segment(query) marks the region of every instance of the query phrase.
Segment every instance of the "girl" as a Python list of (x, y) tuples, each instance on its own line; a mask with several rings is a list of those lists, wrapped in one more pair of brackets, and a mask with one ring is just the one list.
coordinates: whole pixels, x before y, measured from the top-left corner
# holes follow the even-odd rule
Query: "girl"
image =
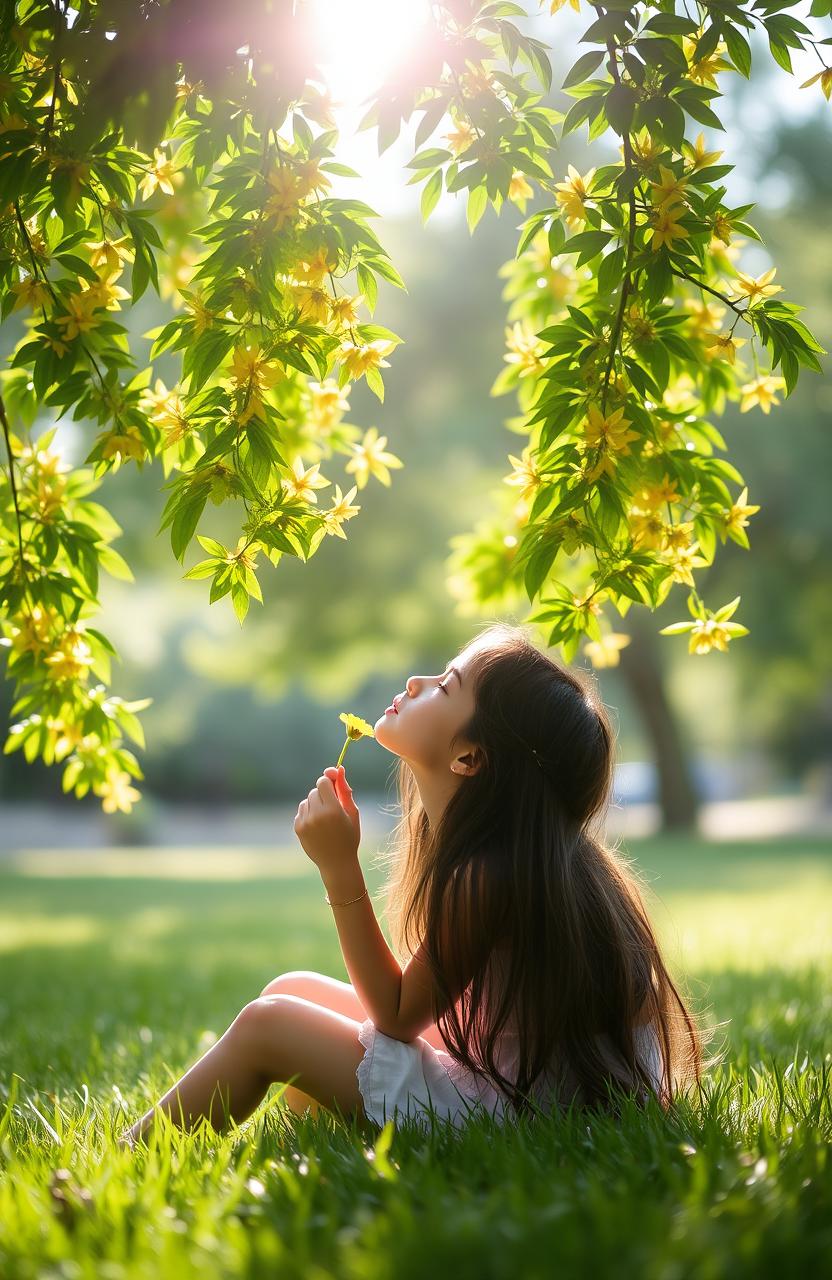
[[(482, 1106), (496, 1118), (568, 1105), (617, 1111), (624, 1093), (642, 1103), (652, 1094), (667, 1108), (674, 1093), (701, 1079), (703, 1035), (665, 967), (632, 869), (597, 836), (612, 786), (614, 744), (607, 712), (583, 675), (561, 666), (535, 647), (522, 628), (499, 623), (486, 627), (441, 675), (413, 676), (374, 725), (376, 741), (398, 758), (402, 815), (389, 858), (387, 900), (396, 955), (390, 950), (377, 922), (358, 860), (360, 817), (343, 769), (327, 768), (298, 808), (293, 830), (324, 881), (351, 984), (303, 971), (282, 974), (245, 1006), (221, 1038), (156, 1105), (186, 1128), (205, 1116), (217, 1127), (249, 1117), (274, 1081), (296, 1081), (284, 1093), (295, 1112), (322, 1104), (369, 1130), (394, 1115), (424, 1120), (430, 1111), (459, 1125)], [(132, 1144), (152, 1122), (154, 1107), (123, 1138)]]

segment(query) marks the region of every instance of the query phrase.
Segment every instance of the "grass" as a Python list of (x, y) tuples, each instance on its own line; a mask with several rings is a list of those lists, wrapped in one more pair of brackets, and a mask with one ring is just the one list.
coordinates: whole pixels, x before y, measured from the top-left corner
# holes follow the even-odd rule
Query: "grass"
[(485, 1116), (460, 1133), (440, 1123), (433, 1132), (388, 1125), (372, 1143), (328, 1113), (298, 1117), (284, 1108), (276, 1088), (249, 1124), (232, 1133), (184, 1135), (166, 1125), (147, 1152), (116, 1150), (113, 1138), (163, 1092), (271, 977), (287, 969), (314, 968), (346, 979), (337, 938), (317, 877), (290, 851), (275, 854), (130, 850), (92, 855), (33, 853), (0, 864), (0, 1275), (5, 1280), (113, 1280), (188, 1276), (416, 1278), (431, 1273), (482, 1277), (611, 1274), (653, 1279), (820, 1275), (832, 1256), (832, 853), (825, 842), (806, 839), (721, 845), (659, 838), (626, 846), (649, 882), (648, 904), (673, 970), (683, 973), (690, 1000), (715, 1025), (726, 1061), (707, 1075), (701, 1095), (665, 1117), (657, 1107), (589, 1125), (574, 1116), (502, 1128)]

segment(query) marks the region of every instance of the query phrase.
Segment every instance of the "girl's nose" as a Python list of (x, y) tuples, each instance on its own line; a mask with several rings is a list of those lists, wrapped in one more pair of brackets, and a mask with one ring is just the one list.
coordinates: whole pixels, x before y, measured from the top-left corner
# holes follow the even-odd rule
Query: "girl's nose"
[(417, 690), (418, 690), (419, 679), (418, 677), (410, 676), (406, 682), (405, 688), (409, 697), (414, 697)]

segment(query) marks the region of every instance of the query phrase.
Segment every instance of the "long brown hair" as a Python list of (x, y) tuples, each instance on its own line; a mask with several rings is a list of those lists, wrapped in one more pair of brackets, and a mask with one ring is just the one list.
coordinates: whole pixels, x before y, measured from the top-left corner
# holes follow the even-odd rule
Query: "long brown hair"
[[(397, 765), (401, 818), (380, 861), (388, 867), (385, 911), (396, 956), (403, 964), (422, 943), (439, 995), (434, 1017), (450, 1056), (503, 1093), (518, 1114), (537, 1109), (530, 1090), (543, 1072), (554, 1071), (558, 1090), (570, 1079), (577, 1084), (568, 1103), (617, 1111), (621, 1089), (643, 1100), (653, 1087), (633, 1038), (636, 1023), (651, 1023), (663, 1058), (658, 1100), (666, 1107), (674, 1094), (701, 1080), (704, 1032), (668, 973), (643, 903), (640, 876), (616, 848), (607, 847), (599, 833), (611, 792), (614, 768), (614, 733), (590, 673), (564, 667), (536, 647), (522, 627), (493, 622), (476, 638), (470, 665), (476, 708), (462, 734), (482, 752), (479, 771), (465, 776), (432, 829), (408, 763)], [(517, 1075), (514, 1081), (502, 1074), (494, 1057), (499, 1035), (513, 1017), (517, 1038)], [(498, 947), (505, 958), (503, 984), (495, 983), (494, 960)], [(452, 991), (464, 991), (454, 1004)]]

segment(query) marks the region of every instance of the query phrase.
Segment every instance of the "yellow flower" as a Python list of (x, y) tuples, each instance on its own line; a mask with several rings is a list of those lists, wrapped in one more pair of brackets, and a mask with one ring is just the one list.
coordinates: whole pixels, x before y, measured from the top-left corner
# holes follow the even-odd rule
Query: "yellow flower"
[(651, 244), (652, 251), (657, 251), (665, 244), (672, 250), (674, 239), (689, 238), (689, 232), (680, 225), (677, 220), (684, 211), (677, 206), (662, 206), (653, 211), (653, 232)]
[(101, 278), (97, 284), (90, 284), (83, 292), (82, 297), (90, 299), (94, 309), (100, 308), (109, 309), (119, 309), (119, 301), (129, 298), (130, 294), (127, 290), (115, 283), (115, 276), (107, 278)]
[(760, 505), (746, 505), (749, 488), (745, 487), (727, 514), (723, 517), (725, 530), (729, 532), (747, 527), (748, 523), (748, 516), (760, 510)]
[(138, 185), (144, 199), (147, 200), (158, 189), (167, 195), (174, 195), (174, 181), (175, 173), (172, 161), (161, 148), (154, 148), (154, 162), (148, 169)]
[(670, 562), (673, 567), (672, 580), (695, 587), (692, 569), (707, 566), (709, 562), (703, 557), (696, 554), (699, 549), (699, 541), (694, 541), (689, 546), (670, 547)]
[(523, 450), (523, 458), (518, 458), (513, 455), (509, 455), (509, 460), (515, 468), (511, 474), (503, 478), (503, 482), (510, 486), (519, 487), (521, 500), (526, 500), (534, 497), (541, 483), (541, 477), (537, 470), (531, 457), (531, 446)]
[(329, 323), (331, 298), (325, 289), (309, 287), (310, 286), (296, 286), (293, 290), (293, 295), (299, 306), (300, 315), (323, 325)]
[(388, 467), (399, 468), (404, 465), (397, 456), (385, 451), (384, 447), (387, 442), (387, 435), (379, 437), (377, 428), (371, 427), (366, 432), (361, 444), (350, 444), (354, 456), (345, 464), (345, 472), (354, 474), (358, 488), (363, 490), (370, 474), (375, 475), (385, 485), (389, 487), (391, 482)]
[(547, 346), (537, 335), (528, 320), (524, 319), (505, 328), (506, 342), (510, 352), (503, 357), (507, 363), (519, 365), (519, 377), (540, 371), (544, 368), (541, 357)]
[(90, 252), (90, 264), (96, 272), (102, 267), (106, 268), (104, 277), (118, 275), (123, 271), (123, 264), (130, 260), (132, 251), (125, 236), (113, 241), (106, 238), (93, 242), (87, 242), (86, 247)]
[(718, 304), (694, 298), (685, 298), (683, 305), (690, 314), (693, 337), (701, 338), (721, 324), (726, 308)]
[(339, 349), (344, 366), (352, 379), (357, 380), (369, 370), (384, 367), (389, 367), (389, 362), (382, 357), (391, 353), (395, 346), (394, 342), (384, 339), (377, 339), (367, 344), (356, 344), (349, 340), (345, 340)]
[(239, 425), (244, 425), (256, 414), (263, 413), (264, 409), (263, 396), (264, 392), (286, 377), (285, 371), (276, 363), (267, 359), (256, 342), (248, 346), (236, 345), (232, 360), (232, 386), (244, 398), (238, 417)]
[(144, 457), (146, 452), (145, 445), (138, 428), (130, 426), (121, 430), (117, 429), (107, 434), (102, 454), (104, 458), (118, 456), (121, 461), (131, 457), (141, 461)]
[(319, 286), (323, 280), (337, 265), (337, 258), (334, 262), (329, 256), (329, 252), (326, 246), (319, 247), (310, 261), (302, 260), (294, 267), (294, 274), (301, 282), (310, 286)]
[(321, 429), (330, 430), (338, 423), (349, 408), (348, 394), (344, 388), (339, 388), (334, 378), (327, 378), (323, 382), (309, 381), (307, 385), (311, 401), (310, 420)]
[[(655, 142), (647, 129), (643, 128), (638, 133), (631, 136), (631, 150), (637, 167), (646, 170), (652, 168), (658, 156), (665, 150), (664, 146)], [(623, 158), (625, 149), (623, 144), (619, 144), (619, 150)]]
[(217, 314), (206, 306), (199, 293), (193, 295), (183, 292), (183, 297), (185, 301), (185, 309), (190, 312), (193, 320), (195, 335), (199, 335), (212, 326)]
[(743, 273), (738, 272), (735, 280), (731, 282), (732, 293), (735, 299), (747, 297), (751, 306), (759, 299), (774, 295), (782, 290), (782, 286), (771, 284), (777, 269), (773, 267), (756, 279)]
[(471, 124), (465, 120), (461, 122), (455, 122), (456, 128), (443, 136), (443, 141), (447, 141), (454, 156), (459, 155), (475, 142), (477, 136)]
[(291, 497), (317, 504), (317, 497), (315, 490), (325, 487), (332, 482), (319, 474), (320, 463), (314, 464), (306, 471), (299, 455), (292, 460), (292, 472), (291, 476), (284, 478), (282, 482), (284, 488)]
[(602, 443), (608, 448), (626, 455), (630, 453), (629, 442), (638, 438), (638, 433), (626, 430), (632, 422), (623, 417), (624, 411), (623, 407), (605, 416), (597, 405), (590, 404), (587, 411), (587, 421), (585, 425), (585, 437), (588, 444), (593, 447)]
[(335, 501), (332, 507), (323, 513), (325, 530), (327, 534), (338, 536), (346, 540), (346, 536), (343, 532), (341, 526), (343, 522), (358, 513), (360, 506), (354, 506), (350, 505), (357, 492), (356, 486), (352, 487), (346, 495), (342, 495), (340, 487), (336, 482), (335, 489)]
[(741, 338), (734, 338), (729, 334), (725, 334), (710, 332), (704, 336), (704, 346), (715, 355), (721, 356), (729, 361), (731, 365), (735, 365), (736, 352), (739, 347), (745, 344), (746, 340)]
[(828, 102), (832, 93), (832, 68), (825, 68), (813, 75), (798, 87), (802, 88), (808, 87), (820, 80), (821, 89)]
[(602, 637), (600, 641), (590, 641), (585, 644), (585, 652), (595, 668), (605, 668), (618, 666), (620, 662), (620, 650), (627, 646), (631, 641), (631, 637), (621, 633), (610, 633)]
[(142, 798), (140, 794), (131, 784), (130, 774), (111, 764), (107, 770), (105, 781), (94, 784), (93, 789), (96, 794), (102, 797), (102, 809), (106, 812), (111, 814), (120, 811), (127, 813), (131, 812), (133, 804)]
[(358, 307), (363, 299), (363, 294), (353, 296), (341, 295), (340, 297), (328, 299), (330, 316), (338, 328), (348, 328), (358, 322)]
[(11, 647), (17, 653), (31, 652), (36, 659), (47, 651), (52, 641), (52, 633), (57, 620), (57, 613), (51, 609), (47, 610), (39, 605), (34, 605), (30, 614), (23, 615), (19, 620), (21, 626), (12, 626)]
[(686, 148), (692, 151), (692, 160), (691, 173), (715, 163), (723, 155), (723, 151), (706, 151), (704, 133), (700, 131), (694, 144), (686, 143)]
[(586, 175), (581, 176), (575, 167), (569, 163), (565, 181), (556, 184), (557, 193), (556, 198), (558, 204), (563, 208), (566, 221), (570, 229), (579, 229), (586, 220), (586, 201), (588, 197), (591, 183), (596, 171), (595, 167), (589, 170)]
[(180, 395), (175, 389), (168, 390), (162, 380), (157, 377), (154, 392), (146, 391), (140, 401), (140, 406), (148, 415), (149, 421), (165, 433), (162, 446), (165, 450), (181, 439), (191, 428), (186, 416), (184, 404)]
[(541, 8), (548, 2), (550, 7), (550, 14), (553, 15), (569, 3), (576, 12), (580, 12), (580, 0), (540, 0)]
[(703, 58), (691, 62), (697, 43), (697, 39), (683, 35), (683, 50), (689, 62), (688, 71), (688, 78), (704, 85), (709, 84), (716, 87), (716, 74), (721, 71), (735, 69), (730, 62), (726, 61), (721, 55), (728, 51), (725, 43), (720, 41), (712, 53)]
[(656, 550), (663, 550), (665, 543), (666, 525), (657, 511), (644, 513), (638, 512), (630, 515), (629, 524), (635, 546), (639, 548), (648, 548)]
[(68, 314), (55, 317), (55, 323), (64, 330), (62, 337), (68, 341), (95, 327), (99, 320), (92, 314), (99, 304), (95, 296), (86, 291), (82, 293), (72, 293), (67, 300)]
[(756, 405), (760, 406), (764, 413), (768, 414), (772, 404), (777, 405), (781, 402), (775, 396), (775, 392), (786, 385), (783, 377), (769, 375), (760, 377), (742, 386), (741, 412), (745, 412)]
[(662, 208), (684, 201), (684, 192), (688, 179), (683, 177), (677, 177), (672, 170), (663, 165), (659, 165), (660, 181), (649, 183), (652, 189), (651, 196), (654, 206)]
[(644, 487), (639, 494), (639, 505), (649, 510), (655, 509), (668, 502), (679, 502), (676, 479), (671, 480), (669, 476), (665, 473), (660, 483)]
[(521, 171), (515, 170), (512, 174), (508, 191), (508, 198), (519, 206), (524, 212), (526, 201), (534, 195), (533, 189)]
[(691, 628), (691, 635), (689, 645), (689, 652), (698, 655), (704, 654), (715, 648), (727, 652), (728, 644), (732, 636), (725, 626), (718, 623), (712, 618), (705, 621), (697, 620)]
[(349, 713), (341, 713), (339, 719), (345, 724), (347, 736), (338, 759), (336, 767), (340, 767), (350, 741), (357, 740), (364, 736), (374, 737), (374, 728), (368, 722), (357, 716)]
[(341, 713), (339, 718), (346, 726), (348, 737), (352, 740), (356, 740), (363, 736), (374, 737), (374, 728), (366, 721), (356, 715), (349, 713)]
[(316, 158), (310, 158), (297, 163), (296, 168), (299, 194), (303, 197), (314, 191), (323, 190), (331, 187), (330, 179), (320, 169), (320, 160)]
[(60, 638), (59, 647), (45, 657), (44, 662), (48, 665), (55, 680), (79, 680), (85, 678), (92, 663), (92, 651), (78, 628), (67, 627)]
[(46, 285), (32, 276), (27, 276), (22, 280), (13, 284), (11, 290), (16, 296), (16, 300), (12, 309), (17, 310), (25, 306), (35, 307), (44, 307), (49, 298), (49, 291)]
[(298, 178), (288, 165), (280, 165), (269, 172), (266, 181), (270, 192), (264, 204), (264, 215), (273, 221), (277, 230), (281, 230), (286, 222), (294, 218), (297, 214), (303, 194)]

